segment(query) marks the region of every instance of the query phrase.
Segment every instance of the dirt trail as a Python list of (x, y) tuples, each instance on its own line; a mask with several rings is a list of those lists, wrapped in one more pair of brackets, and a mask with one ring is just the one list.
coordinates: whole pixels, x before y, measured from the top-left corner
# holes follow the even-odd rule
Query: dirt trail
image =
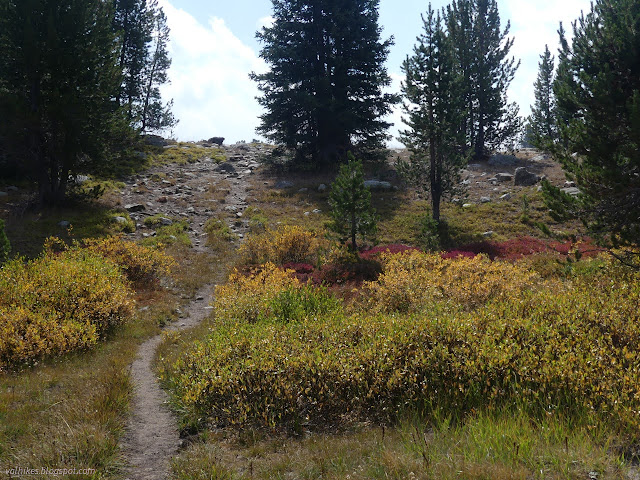
[[(132, 214), (132, 219), (141, 220), (146, 215), (160, 214), (169, 216), (182, 214), (189, 217), (192, 228), (189, 232), (195, 251), (206, 250), (202, 227), (207, 218), (214, 216), (221, 218), (225, 216), (235, 232), (242, 234), (246, 226), (241, 222), (237, 222), (228, 214), (246, 209), (246, 199), (248, 167), (253, 160), (252, 152), (241, 149), (246, 155), (238, 155), (234, 149), (226, 151), (228, 158), (237, 166), (244, 169), (244, 175), (220, 167), (207, 159), (182, 167), (162, 167), (131, 180), (123, 193), (123, 201), (129, 203), (134, 199), (146, 207), (144, 214)], [(163, 480), (168, 478), (171, 459), (179, 450), (180, 440), (176, 419), (168, 408), (168, 395), (160, 388), (153, 366), (156, 350), (162, 339), (162, 335), (158, 335), (141, 344), (136, 360), (131, 367), (131, 378), (134, 388), (131, 412), (122, 444), (123, 456), (128, 465), (124, 475), (127, 480)], [(170, 326), (166, 330), (185, 330), (196, 326), (211, 312), (207, 307), (214, 290), (214, 284), (205, 284), (197, 293), (190, 303), (183, 309), (184, 316), (177, 323)], [(224, 201), (205, 209), (200, 207), (188, 209), (194, 205), (201, 205), (209, 185), (214, 185), (224, 181), (231, 185)], [(170, 190), (139, 188), (147, 185), (154, 174), (161, 173), (176, 179)], [(150, 232), (139, 223), (135, 237)], [(158, 195), (163, 195), (162, 203), (157, 201)]]

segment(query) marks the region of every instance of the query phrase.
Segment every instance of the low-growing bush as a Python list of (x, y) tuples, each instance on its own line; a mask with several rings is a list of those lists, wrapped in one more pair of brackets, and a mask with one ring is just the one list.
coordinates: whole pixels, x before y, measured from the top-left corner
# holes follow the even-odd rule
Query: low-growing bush
[(161, 277), (169, 274), (174, 264), (173, 259), (165, 253), (156, 249), (141, 246), (133, 242), (127, 241), (119, 236), (113, 236), (102, 239), (88, 239), (83, 242), (86, 249), (102, 256), (116, 263), (130, 280), (138, 286), (154, 286)]
[(301, 286), (291, 286), (281, 291), (274, 296), (270, 304), (270, 316), (276, 320), (284, 322), (299, 321), (312, 318), (316, 318), (320, 315), (331, 315), (340, 311), (342, 306), (340, 301), (329, 293), (325, 286), (318, 287), (308, 284)]
[(132, 294), (118, 266), (102, 256), (86, 249), (74, 248), (58, 253), (49, 252), (32, 261), (25, 263), (19, 258), (5, 264), (0, 271), (0, 370), (45, 356), (56, 355), (80, 348), (93, 346), (106, 332), (130, 318), (133, 312)]
[[(413, 315), (358, 314), (354, 316), (328, 315), (300, 322), (220, 323), (206, 340), (194, 344), (176, 362), (162, 366), (162, 377), (172, 389), (178, 406), (193, 419), (206, 419), (216, 425), (237, 424), (289, 430), (322, 429), (350, 421), (395, 421), (404, 413), (415, 411), (428, 414), (434, 407), (454, 418), (474, 412), (514, 407), (541, 419), (556, 413), (562, 417), (582, 421), (592, 414), (638, 438), (640, 434), (640, 402), (637, 386), (640, 382), (640, 288), (638, 279), (621, 279), (612, 283), (581, 279), (562, 288), (539, 289), (518, 297), (506, 296), (473, 311), (451, 313), (436, 304)], [(503, 276), (503, 284), (511, 283), (511, 277)]]
[(284, 226), (276, 230), (269, 230), (261, 234), (248, 236), (240, 249), (244, 264), (255, 265), (271, 262), (280, 265), (288, 263), (316, 263), (318, 253), (325, 242), (314, 233), (297, 226)]
[(486, 257), (480, 255), (470, 258), (461, 256), (453, 259), (443, 259), (440, 254), (431, 254), (414, 251), (407, 251), (403, 253), (382, 255), (383, 271), (376, 282), (366, 282), (363, 291), (363, 303), (367, 309), (377, 312), (415, 312), (437, 302), (444, 301), (469, 309), (482, 305), (495, 298), (504, 298), (517, 295), (536, 284), (539, 277), (536, 273), (516, 263), (491, 261)]
[(231, 274), (227, 283), (216, 288), (216, 294), (214, 306), (217, 318), (225, 321), (244, 322), (253, 322), (270, 317), (272, 312), (273, 301), (281, 292), (290, 287), (300, 285), (291, 270), (282, 270), (272, 263), (268, 263), (252, 270), (247, 276), (236, 270)]
[(237, 239), (237, 235), (233, 233), (228, 225), (223, 221), (217, 218), (209, 218), (204, 226), (204, 230), (208, 235), (208, 243), (213, 246), (219, 242), (230, 242)]

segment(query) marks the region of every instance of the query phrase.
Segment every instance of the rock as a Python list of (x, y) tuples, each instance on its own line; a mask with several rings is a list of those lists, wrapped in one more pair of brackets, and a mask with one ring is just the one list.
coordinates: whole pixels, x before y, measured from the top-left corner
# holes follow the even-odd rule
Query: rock
[(195, 208), (192, 206), (191, 206), (187, 208), (187, 213), (195, 213)]
[(274, 188), (279, 189), (285, 189), (290, 188), (294, 186), (294, 183), (286, 180), (279, 180), (274, 186)]
[(482, 236), (486, 238), (492, 237), (494, 234), (494, 232), (492, 231), (487, 231), (483, 233)]
[(390, 182), (375, 180), (368, 180), (364, 182), (365, 187), (369, 188), (372, 190), (389, 190), (393, 187), (392, 186)]
[(569, 188), (565, 188), (561, 189), (561, 191), (567, 194), (572, 196), (576, 196), (580, 194), (581, 193), (580, 189), (579, 189), (575, 187), (567, 187)]
[(216, 172), (220, 172), (224, 173), (233, 174), (237, 173), (236, 169), (235, 168), (232, 164), (228, 162), (225, 162), (221, 164), (215, 169)]
[(530, 161), (534, 162), (538, 162), (542, 161), (547, 160), (551, 157), (550, 156), (546, 154), (541, 154), (543, 155), (537, 155), (530, 159)]
[(478, 164), (469, 164), (468, 167), (469, 170), (477, 170), (482, 168), (482, 165)]
[(241, 218), (243, 215), (243, 213), (241, 212), (237, 212), (236, 215), (237, 218)]
[(146, 209), (145, 205), (141, 204), (129, 204), (124, 207), (127, 211), (132, 212), (138, 212), (146, 210)]
[(499, 173), (495, 175), (496, 180), (499, 182), (509, 182), (513, 180), (513, 175), (512, 175), (508, 173)]
[(471, 181), (469, 180), (464, 180), (460, 183), (463, 185), (467, 186), (471, 184)]
[(233, 205), (229, 205), (225, 207), (224, 210), (230, 212), (237, 212), (238, 208), (237, 206)]
[(119, 216), (117, 216), (113, 218), (113, 220), (114, 222), (120, 224), (127, 224), (128, 222), (128, 221), (125, 217)]
[(311, 212), (307, 211), (305, 213), (304, 211), (304, 216), (310, 216)]
[(166, 149), (177, 149), (178, 147), (178, 145), (167, 145), (162, 148)]
[(537, 175), (527, 170), (526, 167), (519, 167), (515, 169), (514, 180), (514, 184), (517, 186), (530, 186), (534, 185), (540, 181), (540, 177)]
[(159, 197), (156, 201), (160, 203), (166, 203), (168, 202), (168, 198), (165, 196), (161, 196), (163, 197)]
[(481, 203), (490, 203), (492, 198), (484, 196), (486, 197), (481, 197), (480, 200)]
[(300, 188), (302, 189), (298, 190), (298, 193), (304, 193), (308, 192), (308, 188), (304, 187), (306, 188)]
[(168, 146), (170, 144), (167, 140), (162, 137), (158, 135), (146, 135), (145, 134), (144, 139), (145, 144), (153, 146), (162, 147)]
[(495, 166), (511, 166), (515, 165), (519, 162), (518, 158), (513, 155), (496, 154), (491, 157), (488, 161), (488, 165)]
[(4, 192), (0, 191), (0, 197), (8, 197), (8, 193), (6, 192)]
[(173, 222), (171, 219), (164, 217), (159, 218), (161, 225), (165, 226), (169, 226), (173, 224)]
[(565, 181), (564, 186), (564, 188), (574, 188), (576, 187), (576, 183), (573, 181)]
[(208, 143), (215, 144), (219, 146), (221, 146), (223, 143), (225, 139), (224, 137), (212, 137), (208, 139)]
[(501, 200), (507, 201), (511, 199), (511, 194), (509, 193), (507, 193), (501, 196), (500, 197)]
[(324, 184), (320, 184), (317, 189), (318, 192), (322, 192), (321, 193), (326, 191), (328, 187)]
[(17, 192), (19, 190), (18, 187), (10, 185), (6, 187), (7, 192)]
[(64, 221), (60, 221), (57, 225), (62, 228), (67, 228), (71, 225), (69, 221), (68, 221), (62, 220)]
[(469, 208), (475, 205), (472, 203), (466, 203), (461, 206), (464, 208)]

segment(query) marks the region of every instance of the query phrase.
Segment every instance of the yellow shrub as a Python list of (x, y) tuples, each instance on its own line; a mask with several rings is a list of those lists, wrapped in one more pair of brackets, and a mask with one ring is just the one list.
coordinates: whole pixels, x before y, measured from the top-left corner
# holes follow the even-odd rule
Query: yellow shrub
[(292, 271), (279, 269), (272, 263), (268, 263), (258, 268), (252, 275), (243, 275), (235, 271), (230, 277), (227, 284), (216, 287), (215, 307), (218, 318), (225, 320), (234, 320), (244, 322), (254, 322), (261, 318), (268, 317), (271, 306), (271, 302), (280, 292), (289, 287), (298, 285), (297, 279), (291, 275)]
[(111, 236), (103, 239), (89, 239), (84, 241), (85, 247), (90, 251), (98, 254), (116, 263), (123, 271), (129, 280), (140, 286), (148, 286), (158, 281), (161, 276), (169, 274), (171, 269), (174, 265), (174, 260), (162, 251), (147, 247), (141, 246), (133, 242), (127, 241), (120, 236)]
[(276, 230), (268, 230), (264, 233), (247, 237), (240, 249), (243, 259), (246, 264), (256, 265), (268, 262), (279, 264), (292, 263), (313, 263), (318, 251), (324, 242), (314, 233), (297, 226), (284, 226)]
[(112, 262), (96, 254), (82, 249), (74, 248), (57, 254), (48, 253), (26, 264), (17, 259), (7, 263), (0, 271), (0, 371), (11, 364), (91, 346), (111, 328), (131, 317), (134, 304), (130, 290), (118, 267)]
[(366, 306), (376, 312), (415, 312), (439, 300), (445, 300), (466, 308), (473, 308), (483, 304), (494, 298), (505, 298), (513, 296), (534, 285), (539, 278), (537, 274), (516, 263), (492, 262), (487, 258), (479, 255), (473, 258), (442, 259), (439, 254), (429, 254), (415, 251), (396, 254), (386, 254), (382, 256), (384, 271), (377, 281), (365, 283), (363, 291)]

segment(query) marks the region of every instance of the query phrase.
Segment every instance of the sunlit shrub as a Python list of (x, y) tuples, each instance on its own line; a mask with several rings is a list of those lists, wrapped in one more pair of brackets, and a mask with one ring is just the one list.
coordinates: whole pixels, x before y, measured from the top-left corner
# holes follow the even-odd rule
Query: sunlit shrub
[(141, 246), (133, 242), (127, 241), (117, 235), (101, 239), (90, 239), (84, 240), (84, 245), (87, 250), (102, 256), (116, 263), (123, 271), (129, 280), (140, 286), (150, 286), (156, 283), (161, 277), (169, 274), (174, 264), (174, 260), (165, 253), (157, 249)]
[(363, 292), (363, 302), (369, 310), (383, 312), (413, 312), (439, 301), (446, 301), (467, 308), (474, 308), (493, 299), (515, 296), (536, 284), (538, 278), (537, 274), (516, 263), (494, 262), (483, 256), (444, 259), (438, 254), (431, 254), (414, 251), (408, 251), (400, 254), (382, 254), (382, 261), (384, 270), (376, 282), (366, 282)]
[(227, 284), (216, 287), (215, 308), (216, 314), (219, 319), (243, 322), (253, 322), (270, 317), (273, 306), (272, 301), (281, 292), (290, 287), (299, 285), (291, 270), (282, 270), (270, 262), (256, 269), (247, 276), (237, 271), (231, 274)]
[(73, 248), (59, 253), (50, 252), (25, 264), (19, 259), (8, 262), (0, 271), (0, 370), (12, 364), (31, 360), (43, 356), (53, 355), (93, 345), (112, 328), (122, 323), (132, 316), (134, 304), (131, 291), (117, 264), (85, 249)]
[(4, 221), (0, 218), (0, 265), (8, 259), (11, 248), (10, 243), (5, 233), (4, 228)]
[(240, 249), (244, 264), (257, 265), (270, 262), (280, 265), (288, 263), (316, 263), (318, 252), (325, 242), (314, 233), (297, 226), (284, 226), (276, 230), (269, 230), (261, 234), (248, 236)]
[[(414, 315), (361, 314), (350, 317), (331, 314), (299, 322), (221, 323), (206, 340), (194, 344), (174, 363), (162, 367), (162, 375), (183, 410), (195, 418), (209, 420), (214, 424), (254, 425), (292, 430), (324, 427), (347, 421), (393, 421), (408, 410), (429, 413), (430, 407), (455, 417), (473, 412), (515, 407), (539, 417), (557, 414), (567, 419), (593, 414), (639, 438), (640, 434), (640, 309), (640, 281), (627, 275), (612, 282), (600, 282), (594, 277), (581, 277), (565, 285), (539, 289), (522, 295), (501, 297), (473, 311), (451, 313), (440, 304)], [(415, 256), (416, 263), (426, 260)]]

